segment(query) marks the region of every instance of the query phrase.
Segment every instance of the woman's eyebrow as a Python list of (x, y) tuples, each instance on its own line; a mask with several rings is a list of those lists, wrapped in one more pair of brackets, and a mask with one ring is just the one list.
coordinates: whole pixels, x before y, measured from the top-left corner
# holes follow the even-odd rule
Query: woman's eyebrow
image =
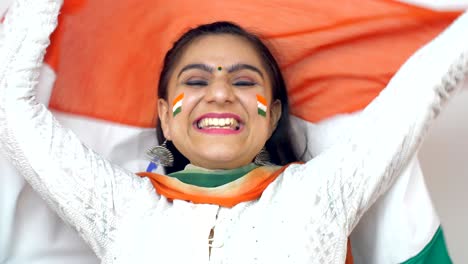
[(227, 71), (230, 73), (241, 70), (245, 69), (253, 71), (259, 74), (262, 78), (263, 79), (264, 77), (262, 72), (261, 71), (261, 70), (254, 66), (249, 64), (237, 63), (239, 64), (235, 64), (228, 67)]
[(212, 73), (214, 69), (215, 68), (206, 64), (197, 63), (195, 64), (189, 64), (183, 67), (177, 76), (178, 77), (185, 71), (192, 69), (199, 69), (207, 72)]
[[(243, 63), (239, 63), (231, 65), (227, 68), (227, 72), (230, 73), (237, 71), (243, 70), (245, 69), (253, 71), (259, 74), (262, 78), (263, 79), (264, 78), (263, 74), (260, 69), (252, 65)], [(180, 72), (179, 72), (177, 77), (178, 77), (185, 71), (193, 69), (199, 69), (205, 71), (209, 73), (213, 73), (214, 69), (215, 68), (211, 66), (206, 64), (198, 63), (194, 63), (196, 64), (189, 64), (183, 67)]]

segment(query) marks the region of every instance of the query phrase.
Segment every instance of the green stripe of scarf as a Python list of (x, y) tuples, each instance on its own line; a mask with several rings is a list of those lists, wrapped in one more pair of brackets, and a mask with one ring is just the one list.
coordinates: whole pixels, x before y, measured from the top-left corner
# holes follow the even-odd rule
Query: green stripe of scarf
[(208, 170), (191, 165), (187, 165), (185, 169), (181, 171), (172, 173), (167, 176), (176, 178), (182, 182), (200, 187), (207, 187), (209, 188), (218, 187), (236, 180), (247, 174), (258, 166), (252, 163), (243, 167), (231, 170)]

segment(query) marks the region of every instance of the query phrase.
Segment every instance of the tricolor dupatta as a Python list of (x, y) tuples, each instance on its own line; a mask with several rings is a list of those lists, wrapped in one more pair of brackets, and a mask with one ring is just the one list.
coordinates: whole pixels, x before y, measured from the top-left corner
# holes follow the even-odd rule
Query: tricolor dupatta
[(201, 187), (185, 183), (175, 178), (168, 176), (155, 173), (146, 172), (136, 173), (142, 177), (148, 177), (151, 181), (157, 193), (169, 199), (174, 199), (183, 200), (199, 204), (214, 204), (226, 207), (232, 207), (242, 202), (251, 201), (260, 197), (263, 192), (289, 165), (281, 166), (263, 166), (254, 169), (242, 177), (229, 183), (213, 188)]

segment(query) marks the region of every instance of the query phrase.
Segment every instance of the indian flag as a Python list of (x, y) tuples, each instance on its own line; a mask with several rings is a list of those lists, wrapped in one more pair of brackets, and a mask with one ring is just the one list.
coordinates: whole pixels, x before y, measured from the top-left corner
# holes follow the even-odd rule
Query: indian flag
[(266, 115), (267, 107), (267, 103), (266, 99), (262, 96), (257, 94), (256, 96), (257, 98), (258, 114), (265, 117)]
[(173, 112), (173, 116), (175, 116), (179, 113), (180, 113), (182, 109), (182, 105), (184, 96), (184, 94), (182, 93), (173, 100), (173, 106), (172, 110)]
[[(72, 130), (88, 145), (115, 163), (135, 172), (143, 171), (149, 166), (144, 153), (148, 148), (157, 144), (155, 136), (157, 78), (165, 54), (175, 40), (189, 27), (218, 20), (230, 20), (257, 32), (272, 44), (285, 76), (295, 127), (307, 132), (311, 154), (315, 155), (326, 150), (330, 144), (341, 141), (352, 128), (356, 116), (384, 87), (403, 62), (420, 47), (435, 37), (461, 13), (447, 10), (440, 3), (434, 8), (424, 8), (399, 1), (352, 0), (353, 4), (341, 5), (337, 2), (300, 0), (295, 2), (276, 0), (266, 5), (261, 1), (240, 0), (236, 1), (221, 1), (215, 6), (203, 1), (193, 0), (140, 0), (136, 6), (133, 0), (107, 0), (95, 1), (75, 0), (65, 1), (58, 28), (53, 36), (41, 77), (39, 95), (64, 125)], [(414, 160), (386, 195), (375, 204), (364, 217), (351, 236), (355, 263), (387, 264), (394, 263), (450, 263), (438, 217), (432, 205), (418, 160)], [(20, 252), (40, 252), (45, 264), (58, 255), (64, 258), (56, 263), (72, 263), (66, 253), (73, 250), (63, 250), (63, 254), (56, 254), (55, 247), (43, 248), (37, 245), (52, 245), (51, 236), (35, 237), (37, 243), (22, 243), (31, 240), (25, 234), (35, 234), (46, 227), (51, 231), (64, 228), (51, 211), (44, 211), (48, 218), (27, 230), (13, 230), (14, 238), (0, 233), (0, 252), (6, 252), (7, 258), (11, 248), (30, 247)], [(8, 219), (0, 224), (0, 230), (11, 230), (10, 226), (4, 227), (4, 223), (14, 223), (37, 218), (26, 207), (18, 206), (20, 190), (13, 181), (22, 178), (0, 166), (2, 172), (12, 176), (0, 178), (0, 187), (9, 186), (10, 190), (0, 202), (9, 202), (7, 215)], [(84, 244), (75, 242), (77, 236), (70, 232), (63, 232), (59, 244), (83, 248)], [(266, 99), (257, 97), (258, 114), (266, 115)], [(189, 12), (181, 16), (179, 10), (204, 9), (203, 17)], [(173, 103), (173, 114), (180, 112), (183, 96)], [(78, 263), (89, 264), (97, 260), (82, 260)], [(431, 0), (412, 0), (420, 4)], [(277, 19), (280, 11), (282, 19)]]

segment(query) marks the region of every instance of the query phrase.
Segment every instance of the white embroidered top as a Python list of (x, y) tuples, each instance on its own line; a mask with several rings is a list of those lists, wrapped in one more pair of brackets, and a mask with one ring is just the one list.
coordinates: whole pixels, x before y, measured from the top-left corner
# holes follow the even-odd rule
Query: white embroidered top
[[(437, 115), (443, 104), (468, 76), (468, 14), (463, 15), (444, 33), (414, 55), (400, 70), (381, 94), (364, 110), (355, 133), (346, 140), (303, 165), (292, 165), (266, 189), (258, 200), (239, 204), (230, 209), (208, 204), (198, 204), (177, 200), (172, 202), (157, 194), (149, 181), (110, 163), (82, 144), (74, 134), (60, 125), (44, 105), (37, 103), (34, 97), (34, 89), (49, 37), (56, 25), (56, 19), (61, 0), (17, 0), (10, 10), (5, 21), (5, 36), (0, 56), (0, 131), (2, 148), (31, 184), (61, 216), (73, 225), (89, 244), (103, 263), (333, 263), (344, 263), (347, 237), (364, 212), (391, 183), (393, 179), (403, 168), (417, 148), (429, 124)], [(212, 228), (215, 234), (209, 239)]]

